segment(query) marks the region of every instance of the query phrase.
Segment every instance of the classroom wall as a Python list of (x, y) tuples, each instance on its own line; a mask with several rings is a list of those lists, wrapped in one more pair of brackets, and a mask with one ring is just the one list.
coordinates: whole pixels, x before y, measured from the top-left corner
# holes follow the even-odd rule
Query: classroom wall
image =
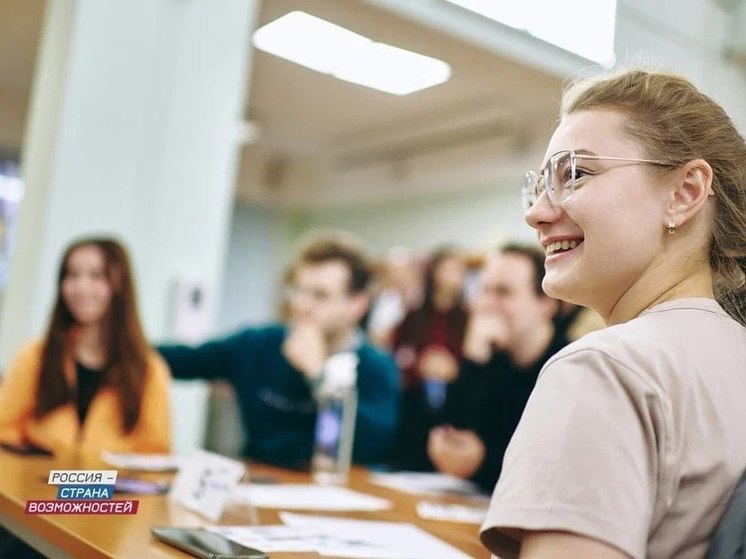
[(273, 319), (276, 314), (278, 298), (280, 294), (278, 278), (288, 257), (288, 216), (280, 211), (264, 209), (242, 204), (234, 206), (231, 234), (229, 239), (227, 264), (224, 275), (224, 296), (218, 312), (216, 323), (216, 330), (226, 332), (244, 325), (260, 323)]
[(392, 246), (403, 245), (416, 251), (425, 253), (441, 244), (456, 244), (468, 248), (487, 248), (499, 244), (505, 240), (517, 238), (527, 240), (535, 239), (532, 232), (523, 219), (523, 211), (520, 196), (520, 177), (515, 177), (515, 184), (493, 185), (450, 193), (441, 193), (430, 196), (421, 196), (396, 203), (351, 206), (346, 208), (330, 210), (322, 210), (308, 213), (297, 223), (305, 228), (331, 227), (349, 230), (361, 237), (373, 254), (381, 255)]

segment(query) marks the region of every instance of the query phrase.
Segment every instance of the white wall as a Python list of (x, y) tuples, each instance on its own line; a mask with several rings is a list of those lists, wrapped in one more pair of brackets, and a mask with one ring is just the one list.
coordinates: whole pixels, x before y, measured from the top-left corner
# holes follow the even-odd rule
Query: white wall
[(346, 229), (362, 237), (367, 247), (375, 254), (381, 255), (392, 246), (401, 245), (423, 252), (442, 244), (456, 244), (468, 248), (488, 248), (510, 239), (533, 240), (534, 236), (524, 221), (519, 187), (520, 177), (516, 177), (514, 185), (485, 187), (427, 196), (420, 196), (397, 203), (356, 206), (307, 214), (300, 224), (306, 228), (327, 227)]
[[(691, 80), (706, 93), (722, 104), (729, 113), (742, 134), (746, 133), (746, 67), (733, 64), (722, 55), (731, 26), (730, 21), (734, 14), (724, 9), (715, 0), (689, 0), (682, 2), (675, 0), (661, 0), (654, 2), (646, 0), (619, 0), (617, 6), (616, 48), (618, 63), (624, 65), (645, 65), (682, 74)], [(746, 17), (746, 11), (742, 7), (739, 17)]]
[(224, 297), (220, 307), (216, 327), (217, 332), (226, 332), (247, 324), (263, 323), (275, 319), (279, 298), (279, 277), (288, 257), (288, 227), (285, 216), (280, 212), (241, 204), (234, 207), (233, 219), (228, 249), (227, 265), (224, 274)]

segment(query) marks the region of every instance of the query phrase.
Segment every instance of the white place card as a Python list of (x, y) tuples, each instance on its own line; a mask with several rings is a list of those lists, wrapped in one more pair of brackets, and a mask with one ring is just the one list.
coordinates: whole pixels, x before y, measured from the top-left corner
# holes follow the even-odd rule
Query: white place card
[(240, 462), (209, 452), (198, 450), (180, 466), (179, 472), (173, 482), (168, 496), (171, 500), (213, 521), (219, 520), (227, 503), (230, 499), (245, 471), (245, 466)]

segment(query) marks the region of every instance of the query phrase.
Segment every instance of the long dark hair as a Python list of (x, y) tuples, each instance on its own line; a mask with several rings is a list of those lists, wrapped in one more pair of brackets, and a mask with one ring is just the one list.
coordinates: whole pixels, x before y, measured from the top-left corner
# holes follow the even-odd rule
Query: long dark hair
[(57, 278), (57, 295), (43, 344), (41, 372), (35, 410), (35, 417), (42, 417), (59, 407), (76, 399), (76, 395), (67, 382), (64, 371), (77, 323), (64, 301), (62, 294), (62, 284), (68, 273), (68, 265), (71, 255), (77, 250), (84, 247), (96, 247), (104, 257), (106, 278), (111, 289), (111, 302), (104, 319), (103, 336), (106, 346), (106, 360), (103, 384), (112, 387), (117, 393), (122, 413), (124, 432), (129, 433), (133, 430), (139, 418), (148, 361), (149, 348), (142, 330), (137, 310), (136, 297), (129, 259), (126, 250), (118, 241), (108, 238), (85, 238), (72, 243), (63, 255)]
[[(422, 307), (430, 312), (435, 312), (436, 280), (435, 277), (438, 269), (442, 262), (451, 258), (460, 258), (461, 254), (456, 247), (448, 246), (443, 246), (434, 251), (428, 261), (424, 274), (424, 295)], [(459, 296), (455, 304), (460, 306), (463, 297)]]
[[(436, 274), (441, 263), (450, 258), (460, 258), (461, 254), (456, 247), (444, 246), (435, 250), (429, 259), (424, 272), (424, 288), (423, 301), (420, 307), (409, 312), (398, 329), (395, 338), (395, 346), (402, 337), (406, 339), (416, 347), (421, 348), (426, 344), (434, 316), (438, 311), (435, 304), (436, 288)], [(447, 311), (458, 339), (457, 345), (461, 345), (467, 318), (466, 311), (463, 305), (463, 296), (459, 295), (452, 308)]]

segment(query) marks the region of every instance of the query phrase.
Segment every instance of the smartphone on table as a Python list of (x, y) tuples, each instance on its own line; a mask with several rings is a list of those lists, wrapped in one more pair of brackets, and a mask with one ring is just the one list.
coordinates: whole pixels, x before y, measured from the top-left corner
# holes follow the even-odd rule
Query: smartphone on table
[(268, 559), (268, 555), (262, 551), (244, 546), (234, 542), (218, 534), (199, 528), (186, 528), (154, 527), (150, 530), (156, 538), (201, 559)]
[(50, 457), (54, 455), (50, 450), (31, 444), (20, 445), (20, 446), (4, 442), (0, 442), (0, 448), (13, 453), (32, 456), (45, 456)]

